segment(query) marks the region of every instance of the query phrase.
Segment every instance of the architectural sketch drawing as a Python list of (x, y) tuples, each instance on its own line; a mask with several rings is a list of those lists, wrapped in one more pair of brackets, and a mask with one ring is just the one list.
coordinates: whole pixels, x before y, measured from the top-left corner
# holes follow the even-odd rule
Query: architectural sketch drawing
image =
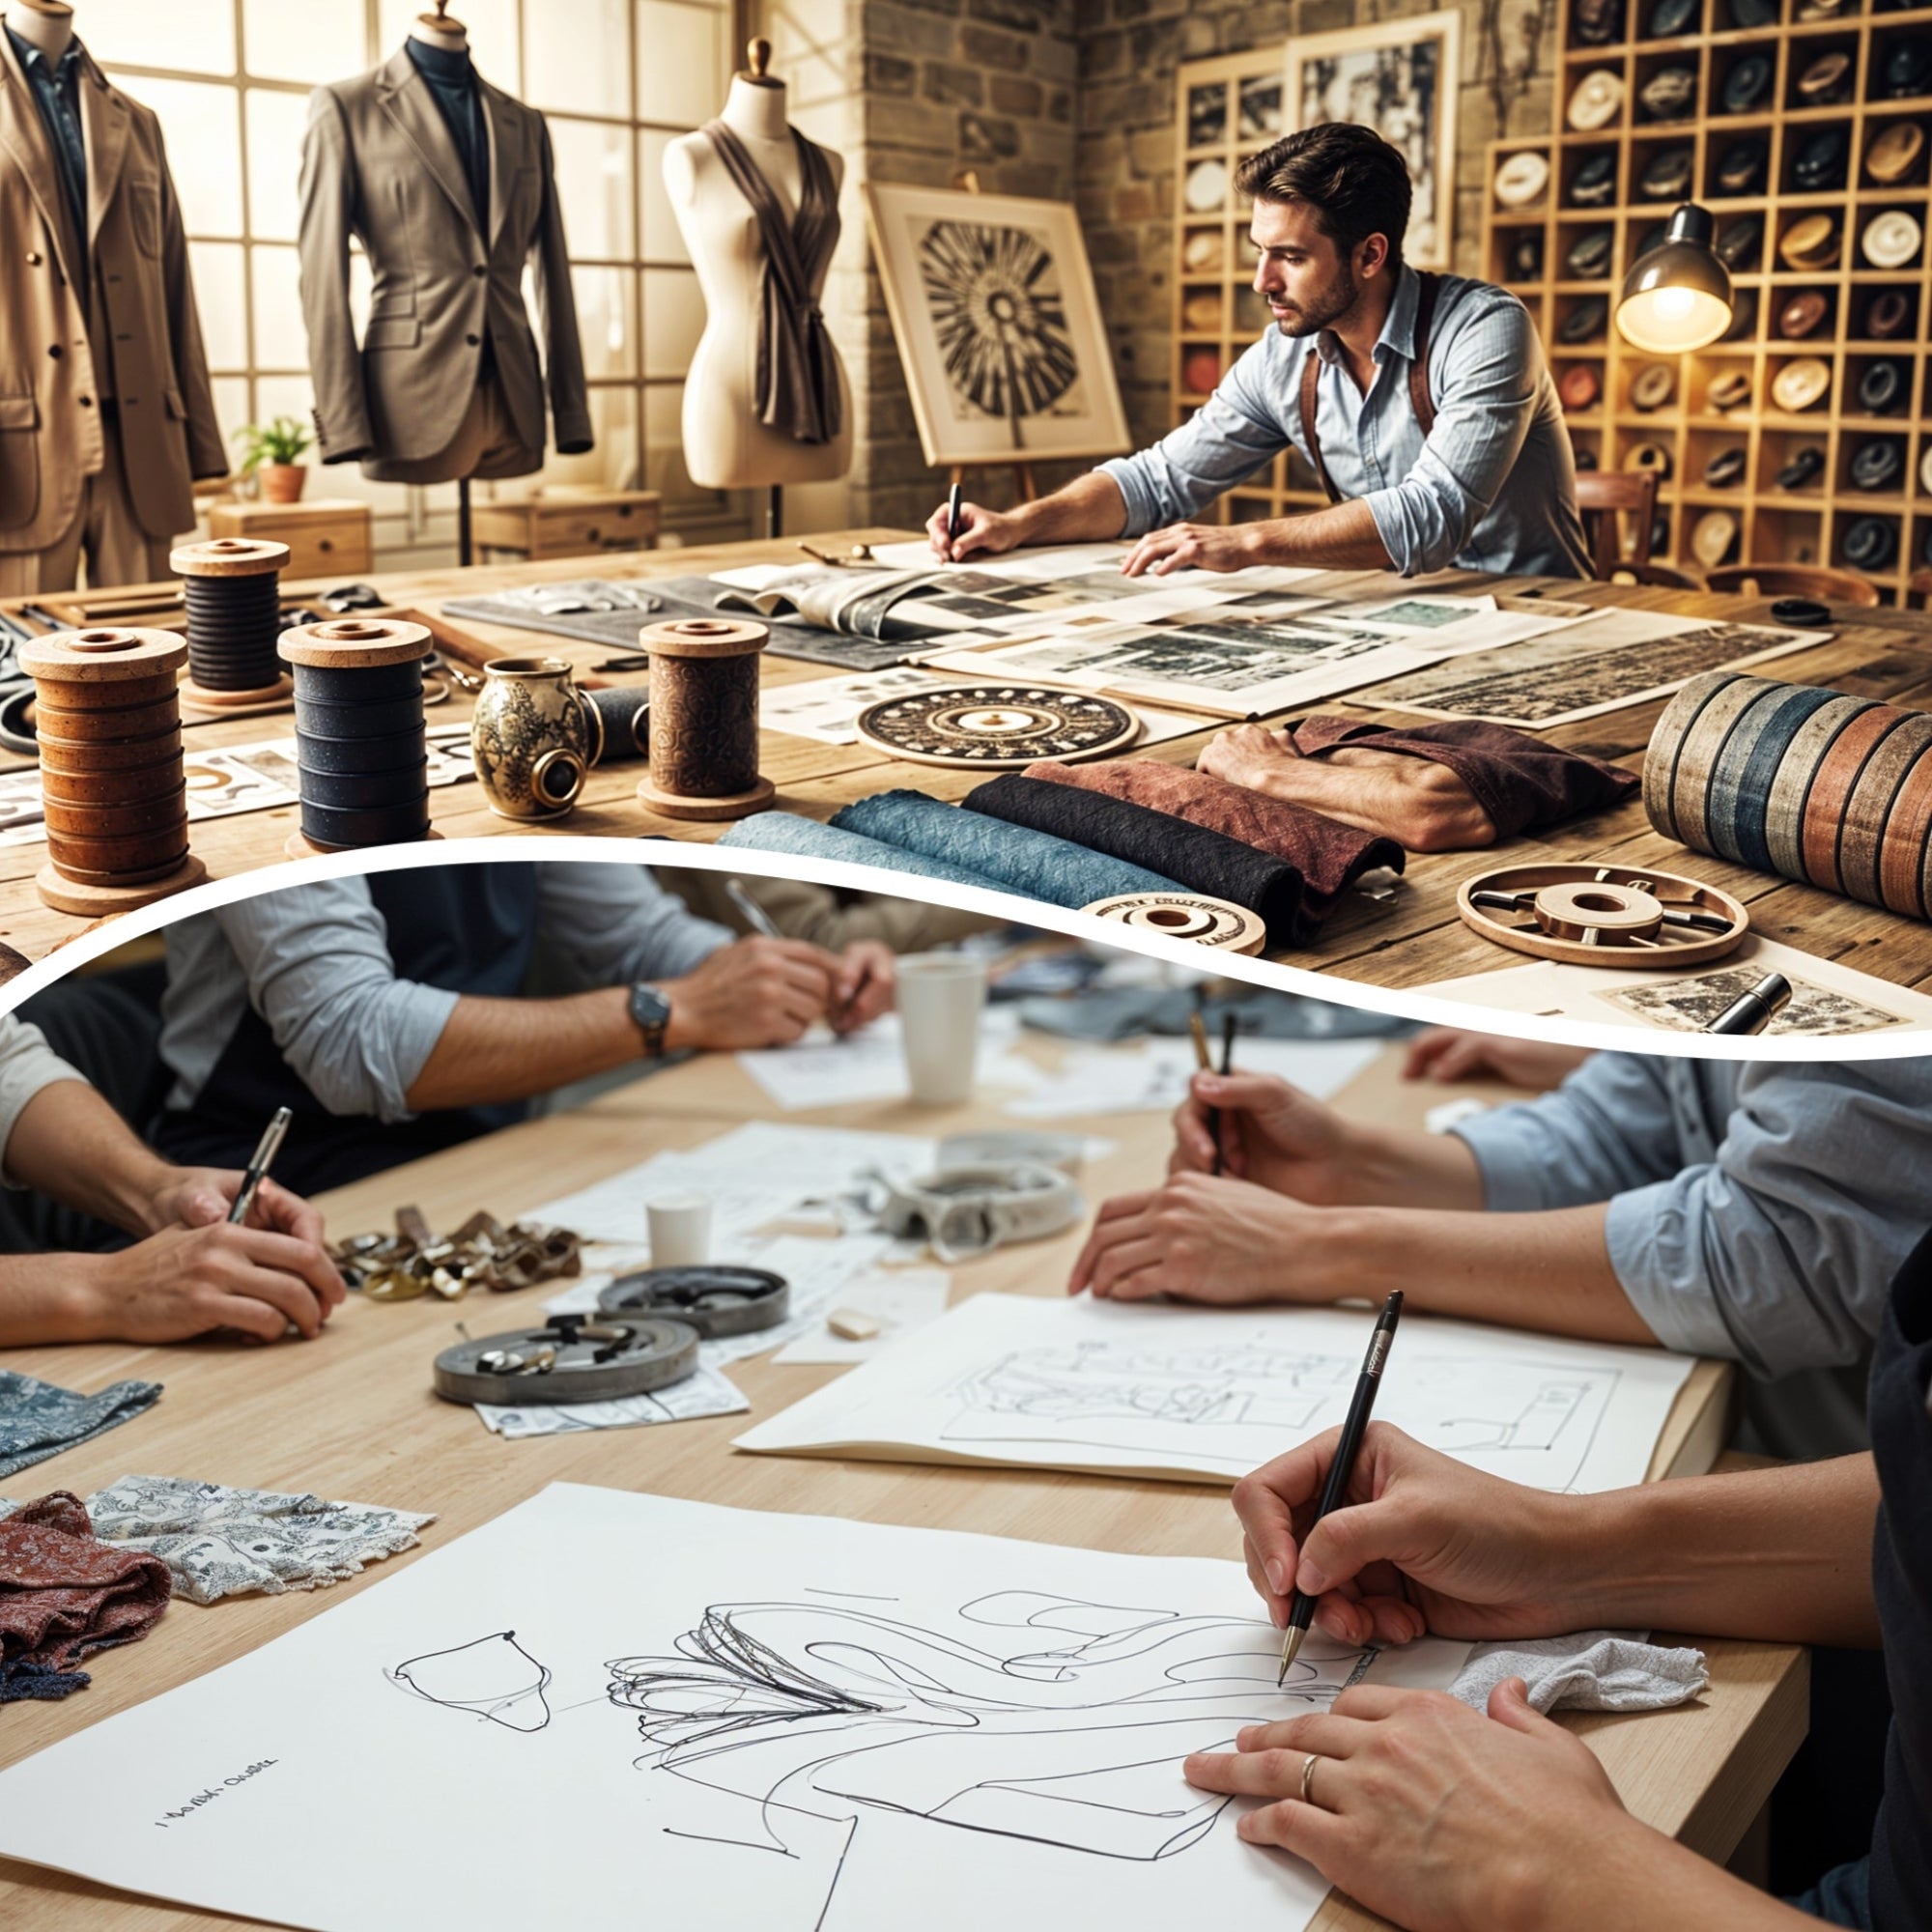
[(429, 1702), (526, 1733), (543, 1730), (553, 1717), (545, 1694), (553, 1673), (518, 1643), (515, 1631), (502, 1631), (452, 1648), (424, 1653), (395, 1666), (384, 1674), (398, 1687)]

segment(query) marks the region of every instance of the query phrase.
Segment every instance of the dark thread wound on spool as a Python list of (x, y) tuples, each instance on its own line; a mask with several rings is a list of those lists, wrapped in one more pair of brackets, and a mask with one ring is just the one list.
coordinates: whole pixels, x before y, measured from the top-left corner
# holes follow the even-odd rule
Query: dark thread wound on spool
[(648, 755), (649, 693), (641, 686), (580, 689), (580, 695), (592, 718), (593, 766), (642, 759)]
[(280, 611), (279, 574), (290, 558), (289, 547), (275, 542), (239, 538), (222, 538), (180, 547), (171, 554), (171, 566), (184, 580), (189, 674), (196, 693), (232, 698), (242, 694), (269, 694), (280, 685), (283, 673), (277, 648)]
[(430, 835), (421, 662), (431, 648), (429, 633), (422, 625), (391, 620), (346, 618), (289, 631), (280, 639), (280, 656), (293, 667), (301, 833), (315, 846), (335, 850), (419, 840)]

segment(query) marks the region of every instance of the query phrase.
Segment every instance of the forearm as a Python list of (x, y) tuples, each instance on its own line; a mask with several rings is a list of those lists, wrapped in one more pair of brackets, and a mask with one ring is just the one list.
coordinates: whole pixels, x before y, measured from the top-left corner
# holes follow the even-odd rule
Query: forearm
[(1019, 544), (1028, 546), (1113, 540), (1122, 536), (1127, 526), (1127, 504), (1119, 485), (1106, 473), (1095, 470), (1078, 478), (1048, 497), (1019, 506), (1010, 514), (1020, 532)]
[(93, 1317), (96, 1300), (90, 1288), (98, 1258), (70, 1254), (0, 1258), (0, 1349), (80, 1342), (95, 1339), (98, 1331)]
[(6, 1148), (8, 1171), (21, 1184), (137, 1235), (154, 1232), (152, 1209), (155, 1196), (176, 1173), (170, 1164), (153, 1152), (95, 1089), (78, 1079), (62, 1080), (37, 1093), (20, 1114)]
[(1373, 515), (1365, 502), (1354, 499), (1303, 515), (1253, 525), (1255, 563), (1290, 566), (1320, 566), (1329, 568), (1391, 569), (1395, 566)]
[(1481, 1167), (1470, 1148), (1455, 1135), (1350, 1123), (1347, 1151), (1335, 1164), (1343, 1179), (1338, 1205), (1474, 1212), (1485, 1207)]
[(628, 988), (615, 987), (555, 999), (501, 999), (466, 996), (458, 1000), (406, 1098), (411, 1112), (516, 1101), (638, 1061), (645, 1048), (642, 1034), (629, 1012)]

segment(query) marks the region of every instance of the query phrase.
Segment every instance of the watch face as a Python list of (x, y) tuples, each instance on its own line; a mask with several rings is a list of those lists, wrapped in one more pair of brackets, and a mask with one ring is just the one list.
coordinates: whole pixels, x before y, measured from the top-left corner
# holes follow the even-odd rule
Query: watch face
[(629, 1000), (629, 1009), (632, 1019), (649, 1036), (658, 1035), (668, 1022), (671, 1010), (669, 1000), (657, 986), (646, 984), (639, 984), (632, 987)]

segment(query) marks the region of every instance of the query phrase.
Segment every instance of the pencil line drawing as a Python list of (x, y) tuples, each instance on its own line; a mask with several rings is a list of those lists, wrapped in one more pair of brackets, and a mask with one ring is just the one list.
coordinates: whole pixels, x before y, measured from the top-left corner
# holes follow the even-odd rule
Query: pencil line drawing
[(419, 1698), (526, 1734), (541, 1731), (553, 1717), (546, 1694), (554, 1673), (517, 1642), (515, 1631), (502, 1631), (450, 1648), (429, 1652), (410, 1659), (384, 1673), (392, 1684)]
[(1229, 1746), (1242, 1724), (1325, 1707), (1370, 1666), (1375, 1650), (1337, 1650), (1296, 1662), (1285, 1690), (1276, 1689), (1278, 1635), (1262, 1620), (1098, 1604), (1021, 1589), (976, 1597), (952, 1613), (957, 1635), (882, 1611), (789, 1601), (713, 1605), (668, 1655), (617, 1658), (607, 1664), (611, 1704), (634, 1713), (647, 1751), (636, 1764), (743, 1801), (736, 1832), (721, 1817), (718, 1840), (791, 1857), (791, 1820), (849, 1821), (838, 1871), (867, 1846), (867, 1818), (882, 1812), (1089, 1856), (1149, 1862), (1181, 1854), (1205, 1840), (1231, 1801), (1188, 1787), (1179, 1767), (1189, 1751)]

